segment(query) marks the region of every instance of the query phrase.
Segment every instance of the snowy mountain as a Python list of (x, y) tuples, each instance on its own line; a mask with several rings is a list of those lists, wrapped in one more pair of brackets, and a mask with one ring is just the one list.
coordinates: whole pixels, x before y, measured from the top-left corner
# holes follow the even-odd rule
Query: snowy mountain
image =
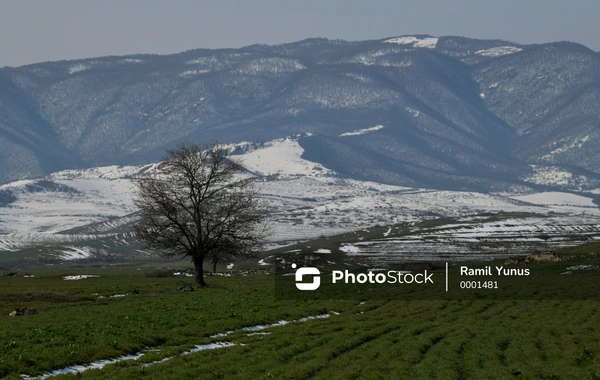
[[(396, 186), (348, 178), (318, 163), (304, 159), (305, 152), (300, 143), (307, 136), (297, 136), (270, 141), (264, 144), (241, 143), (230, 146), (253, 176), (261, 198), (266, 202), (270, 216), (272, 232), (269, 248), (274, 248), (321, 237), (381, 227), (385, 230), (380, 238), (385, 240), (390, 233), (402, 228), (411, 231), (412, 235), (370, 247), (363, 247), (360, 252), (372, 256), (373, 247), (389, 253), (392, 245), (416, 253), (424, 249), (460, 247), (474, 249), (473, 239), (477, 234), (485, 236), (485, 245), (494, 239), (501, 242), (510, 240), (512, 245), (524, 242), (519, 250), (531, 248), (531, 241), (564, 245), (571, 245), (600, 236), (600, 209), (593, 201), (600, 189), (580, 195), (556, 192), (520, 194), (490, 194)], [(136, 208), (133, 204), (135, 189), (134, 179), (139, 173), (153, 169), (155, 164), (134, 166), (112, 166), (60, 171), (38, 179), (16, 181), (0, 186), (0, 192), (9, 195), (0, 210), (0, 262), (15, 260), (53, 263), (68, 260), (96, 260), (109, 261), (151, 256), (156, 254), (143, 248), (133, 237), (130, 226), (135, 219)], [(444, 227), (423, 228), (417, 223), (434, 218), (459, 218)], [(487, 219), (471, 216), (487, 214)], [(360, 134), (377, 132), (361, 130)], [(462, 231), (463, 235), (451, 235)], [(355, 251), (354, 258), (361, 256)]]
[[(42, 63), (15, 68), (0, 68), (0, 183), (41, 177), (61, 170), (116, 165), (140, 165), (158, 161), (165, 149), (181, 141), (200, 142), (215, 139), (228, 143), (261, 143), (302, 133), (298, 143), (303, 151), (303, 158), (348, 178), (397, 186), (472, 191), (561, 190), (582, 191), (600, 188), (599, 144), (600, 55), (580, 45), (565, 42), (540, 45), (522, 45), (504, 41), (416, 35), (355, 42), (313, 39), (275, 46), (255, 45), (237, 49), (193, 50), (173, 55), (140, 55)], [(0, 190), (0, 205), (11, 202), (12, 193)]]

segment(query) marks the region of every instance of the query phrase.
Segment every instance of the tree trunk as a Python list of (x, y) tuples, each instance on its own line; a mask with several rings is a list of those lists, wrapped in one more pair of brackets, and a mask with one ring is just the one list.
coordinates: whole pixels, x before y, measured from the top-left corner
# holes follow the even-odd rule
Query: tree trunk
[(217, 261), (213, 261), (213, 273), (216, 273)]
[(203, 259), (194, 259), (193, 261), (195, 268), (195, 278), (196, 286), (199, 287), (205, 287), (209, 286), (205, 283), (203, 273)]

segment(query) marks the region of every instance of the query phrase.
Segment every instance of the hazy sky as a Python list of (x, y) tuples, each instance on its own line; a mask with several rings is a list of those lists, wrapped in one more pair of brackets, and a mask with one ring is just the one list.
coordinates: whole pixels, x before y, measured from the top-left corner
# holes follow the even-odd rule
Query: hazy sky
[(331, 1), (327, 0), (249, 0), (245, 1), (137, 0), (0, 0), (0, 66), (15, 66), (44, 61), (139, 53), (174, 53), (196, 48), (240, 47), (257, 43), (275, 44), (295, 41), (311, 37), (339, 38), (349, 40), (373, 39), (407, 34), (456, 35), (479, 38), (498, 38), (524, 43), (538, 43), (567, 40), (581, 43), (596, 51), (600, 51), (600, 0), (360, 0)]

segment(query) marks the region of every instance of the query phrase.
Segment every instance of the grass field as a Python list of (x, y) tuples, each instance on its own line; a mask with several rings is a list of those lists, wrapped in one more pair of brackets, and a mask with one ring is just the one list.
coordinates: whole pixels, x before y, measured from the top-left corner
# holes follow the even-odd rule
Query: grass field
[[(176, 288), (191, 283), (191, 278), (166, 276), (159, 269), (47, 267), (28, 271), (36, 277), (24, 277), (21, 270), (16, 276), (0, 276), (0, 378), (13, 379), (23, 375), (38, 376), (73, 365), (84, 365), (129, 354), (144, 354), (135, 359), (123, 360), (103, 367), (57, 377), (129, 379), (138, 378), (158, 379), (283, 378), (297, 379), (314, 378), (366, 379), (389, 378), (474, 379), (490, 378), (577, 379), (600, 379), (600, 301), (484, 301), (480, 300), (446, 301), (417, 301), (358, 299), (354, 300), (279, 300), (275, 296), (273, 275), (207, 277), (210, 287), (183, 293)], [(39, 314), (9, 318), (10, 311), (22, 307), (35, 308)], [(74, 281), (64, 281), (63, 276), (79, 274), (100, 276)]]

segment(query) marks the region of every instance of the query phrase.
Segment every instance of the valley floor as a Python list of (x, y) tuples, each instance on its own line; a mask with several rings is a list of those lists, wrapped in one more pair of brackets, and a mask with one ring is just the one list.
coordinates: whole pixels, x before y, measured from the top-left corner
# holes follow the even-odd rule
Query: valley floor
[[(78, 378), (144, 379), (225, 378), (253, 379), (272, 378), (284, 379), (413, 378), (442, 379), (493, 378), (594, 379), (600, 376), (600, 335), (598, 331), (600, 308), (598, 301), (549, 301), (437, 300), (427, 301), (373, 300), (354, 297), (344, 300), (286, 300), (275, 297), (272, 275), (261, 274), (229, 277), (215, 276), (207, 278), (210, 287), (189, 292), (177, 291), (179, 287), (191, 283), (186, 277), (171, 275), (183, 268), (79, 268), (62, 266), (53, 269), (35, 268), (9, 276), (4, 272), (0, 279), (0, 377), (8, 379), (53, 377), (60, 374), (80, 372)], [(15, 317), (7, 316), (14, 308), (35, 308), (38, 314)]]

